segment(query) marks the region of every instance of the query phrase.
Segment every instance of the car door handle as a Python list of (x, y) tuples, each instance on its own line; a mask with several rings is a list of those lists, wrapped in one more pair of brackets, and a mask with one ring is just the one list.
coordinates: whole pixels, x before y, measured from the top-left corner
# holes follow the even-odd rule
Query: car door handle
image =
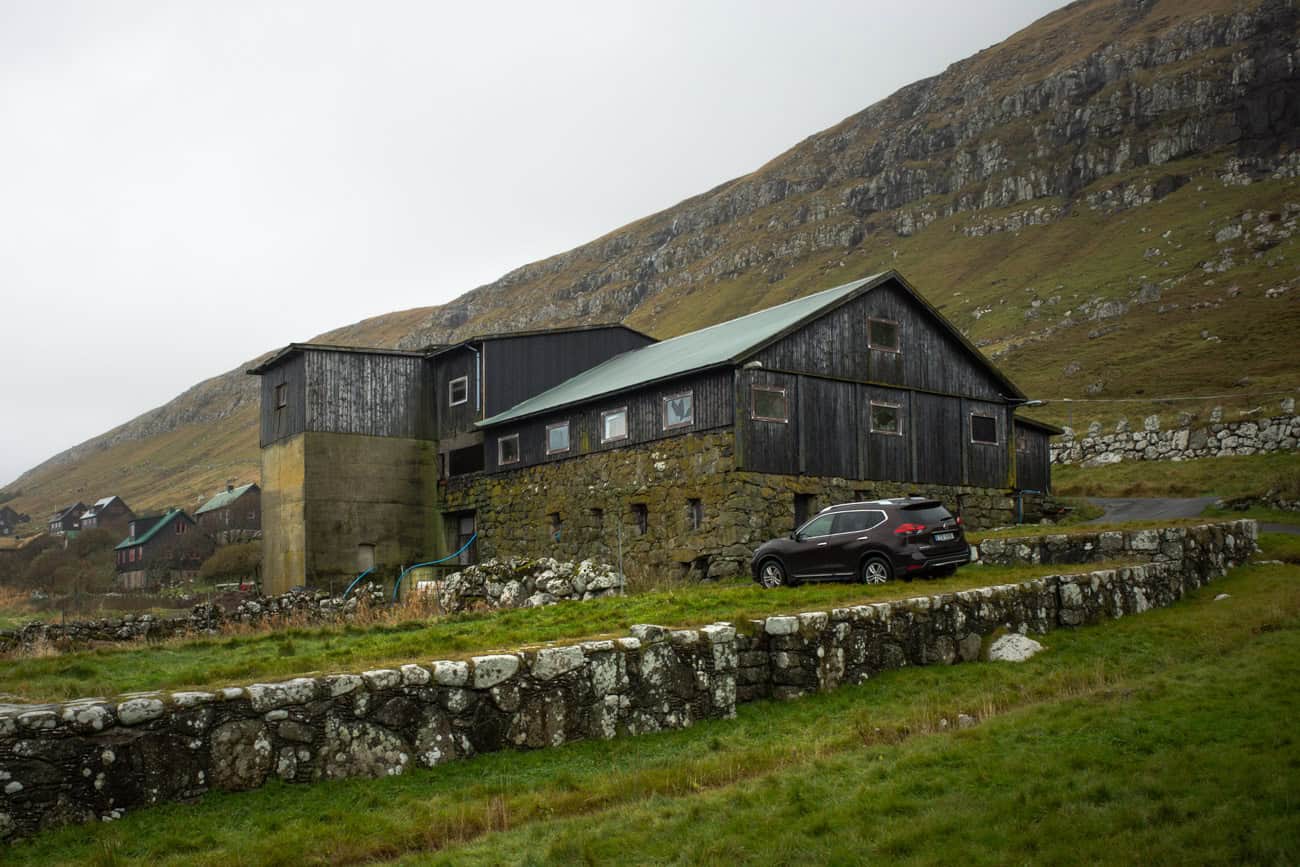
[(830, 543), (826, 542), (821, 542), (817, 544), (817, 547), (824, 547), (828, 545)]

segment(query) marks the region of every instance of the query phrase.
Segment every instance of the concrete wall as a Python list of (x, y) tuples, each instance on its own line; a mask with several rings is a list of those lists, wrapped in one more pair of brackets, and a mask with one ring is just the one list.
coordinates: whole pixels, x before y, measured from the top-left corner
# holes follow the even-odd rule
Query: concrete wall
[(228, 688), (215, 692), (139, 693), (108, 701), (96, 699), (0, 710), (0, 837), (21, 836), (64, 823), (116, 818), (129, 808), (196, 797), (213, 789), (256, 789), (272, 778), (299, 783), (355, 777), (383, 777), (495, 750), (549, 747), (584, 738), (605, 738), (686, 727), (701, 719), (732, 717), (737, 703), (765, 697), (785, 699), (863, 681), (880, 672), (898, 667), (976, 661), (985, 638), (1001, 628), (1037, 633), (1134, 614), (1170, 604), (1245, 559), (1254, 549), (1255, 523), (1244, 521), (1187, 529), (1180, 558), (1113, 570), (1045, 577), (1018, 584), (674, 631), (651, 625), (635, 626), (625, 638), (379, 670)]
[(437, 497), (436, 443), (424, 440), (331, 433), (308, 432), (262, 448), (263, 520), (263, 584), (267, 593), (276, 594), (301, 585), (340, 592), (362, 570), (360, 545), (374, 545), (374, 564), (378, 574), (394, 577), (402, 567), (439, 554), (443, 540)]
[[(444, 486), (442, 508), (447, 512), (476, 511), (479, 558), (522, 556), (597, 560), (617, 565), (621, 546), (624, 571), (633, 581), (660, 576), (724, 577), (747, 573), (752, 552), (759, 544), (795, 528), (795, 495), (810, 496), (812, 512), (837, 502), (919, 493), (941, 499), (952, 508), (959, 508), (969, 526), (976, 528), (1016, 523), (1017, 502), (1004, 490), (749, 472), (735, 470), (734, 439), (729, 430), (690, 436), (503, 473), (449, 480)], [(1025, 497), (1025, 520), (1036, 521), (1041, 497)], [(690, 500), (699, 499), (703, 514), (698, 529), (693, 524)], [(634, 506), (645, 506), (646, 532), (640, 532)], [(557, 539), (552, 515), (559, 515), (560, 527)]]

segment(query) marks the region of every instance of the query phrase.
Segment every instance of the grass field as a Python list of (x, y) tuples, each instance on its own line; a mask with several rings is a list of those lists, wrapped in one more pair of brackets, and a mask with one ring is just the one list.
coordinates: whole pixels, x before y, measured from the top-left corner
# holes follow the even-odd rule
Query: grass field
[(282, 679), (315, 671), (354, 671), (364, 667), (448, 658), (557, 640), (574, 640), (613, 633), (622, 636), (633, 623), (652, 623), (673, 627), (702, 625), (721, 620), (737, 622), (772, 614), (864, 603), (1022, 580), (1061, 571), (1061, 566), (1009, 567), (970, 565), (951, 578), (868, 586), (857, 584), (824, 584), (764, 591), (751, 582), (725, 582), (586, 602), (380, 626), (291, 629), (222, 638), (175, 641), (152, 646), (126, 645), (58, 655), (11, 659), (0, 670), (0, 692), (32, 700), (55, 700), (151, 689), (210, 688), (268, 679)]
[[(1300, 571), (1289, 565), (1244, 566), (1168, 609), (1044, 638), (1049, 651), (1024, 664), (977, 664), (890, 671), (864, 685), (786, 704), (760, 702), (742, 706), (735, 721), (709, 721), (683, 731), (525, 753), (500, 753), (395, 778), (293, 787), (277, 784), (239, 795), (214, 794), (193, 805), (170, 805), (129, 815), (117, 823), (66, 828), (14, 846), (6, 853), (14, 864), (151, 864), (524, 863), (952, 863), (1295, 863), (1300, 857), (1300, 693)], [(980, 718), (974, 729), (942, 726), (961, 712)], [(1266, 556), (1278, 556), (1277, 538), (1265, 536)]]
[(1293, 453), (1207, 458), (1177, 462), (1128, 461), (1101, 467), (1053, 466), (1053, 492), (1064, 497), (1185, 497), (1214, 496), (1222, 498), (1257, 497), (1275, 489), (1291, 497), (1300, 498), (1300, 453)]

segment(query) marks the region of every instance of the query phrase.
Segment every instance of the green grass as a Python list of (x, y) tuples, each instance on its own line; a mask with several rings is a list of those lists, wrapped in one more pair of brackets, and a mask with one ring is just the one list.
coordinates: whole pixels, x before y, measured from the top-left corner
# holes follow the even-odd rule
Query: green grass
[(1286, 490), (1300, 497), (1300, 453), (1276, 454), (1207, 458), (1178, 462), (1131, 461), (1094, 468), (1073, 466), (1053, 467), (1053, 489), (1058, 495), (1076, 497), (1182, 497), (1215, 496), (1222, 498), (1259, 497), (1271, 490)]
[(1296, 525), (1300, 525), (1300, 512), (1256, 506), (1245, 509), (1234, 509), (1220, 508), (1212, 505), (1202, 512), (1202, 516), (1215, 520), (1233, 520), (1247, 518), (1256, 520), (1262, 523), (1270, 523)]
[[(1292, 566), (1246, 566), (1168, 609), (1044, 638), (1049, 651), (1024, 664), (974, 664), (889, 671), (865, 684), (794, 702), (743, 704), (736, 720), (704, 722), (688, 730), (532, 752), (499, 753), (395, 778), (265, 788), (131, 813), (118, 823), (64, 828), (13, 847), (6, 853), (14, 864), (116, 863), (186, 864), (473, 863), (858, 863), (869, 861), (928, 863), (1295, 863), (1300, 856), (1300, 745), (1295, 726), (1300, 707), (1300, 571)], [(974, 729), (941, 732), (938, 721), (965, 712), (982, 719)]]
[(1259, 543), (1267, 558), (1282, 560), (1287, 563), (1300, 565), (1300, 535), (1274, 532), (1262, 532)]
[(613, 633), (622, 636), (633, 623), (653, 623), (666, 626), (702, 625), (721, 620), (739, 622), (768, 615), (921, 595), (1022, 580), (1062, 571), (1060, 566), (1008, 567), (977, 565), (946, 579), (891, 583), (877, 587), (854, 584), (821, 584), (765, 592), (751, 582), (725, 582), (568, 604), (382, 626), (288, 629), (269, 633), (163, 643), (155, 646), (110, 647), (51, 656), (11, 659), (0, 670), (0, 691), (27, 699), (47, 701), (152, 689), (211, 688), (268, 679), (281, 679), (317, 671), (354, 671), (360, 668), (461, 656), (558, 640), (574, 640)]

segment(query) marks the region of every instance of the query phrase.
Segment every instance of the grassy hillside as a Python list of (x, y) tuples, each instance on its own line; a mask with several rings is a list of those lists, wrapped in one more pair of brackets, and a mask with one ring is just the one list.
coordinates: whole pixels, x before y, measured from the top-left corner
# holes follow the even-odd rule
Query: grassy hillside
[[(1015, 35), (810, 137), (756, 170), (577, 248), (520, 268), (441, 307), (403, 311), (343, 327), (318, 339), (360, 345), (412, 347), (482, 332), (618, 319), (665, 338), (887, 268), (897, 268), (1033, 396), (1052, 401), (1035, 416), (1076, 427), (1159, 413), (1167, 424), (1223, 404), (1228, 415), (1277, 407), (1277, 392), (1300, 389), (1300, 268), (1296, 236), (1300, 207), (1300, 79), (1290, 58), (1300, 27), (1300, 11), (1272, 0), (1082, 1), (1051, 14)], [(16, 508), (39, 516), (71, 501), (118, 493), (140, 508), (192, 504), (230, 479), (256, 478), (255, 384), (240, 367), (117, 429), (44, 463), (5, 487)], [(1204, 402), (1160, 399), (1214, 394)]]

